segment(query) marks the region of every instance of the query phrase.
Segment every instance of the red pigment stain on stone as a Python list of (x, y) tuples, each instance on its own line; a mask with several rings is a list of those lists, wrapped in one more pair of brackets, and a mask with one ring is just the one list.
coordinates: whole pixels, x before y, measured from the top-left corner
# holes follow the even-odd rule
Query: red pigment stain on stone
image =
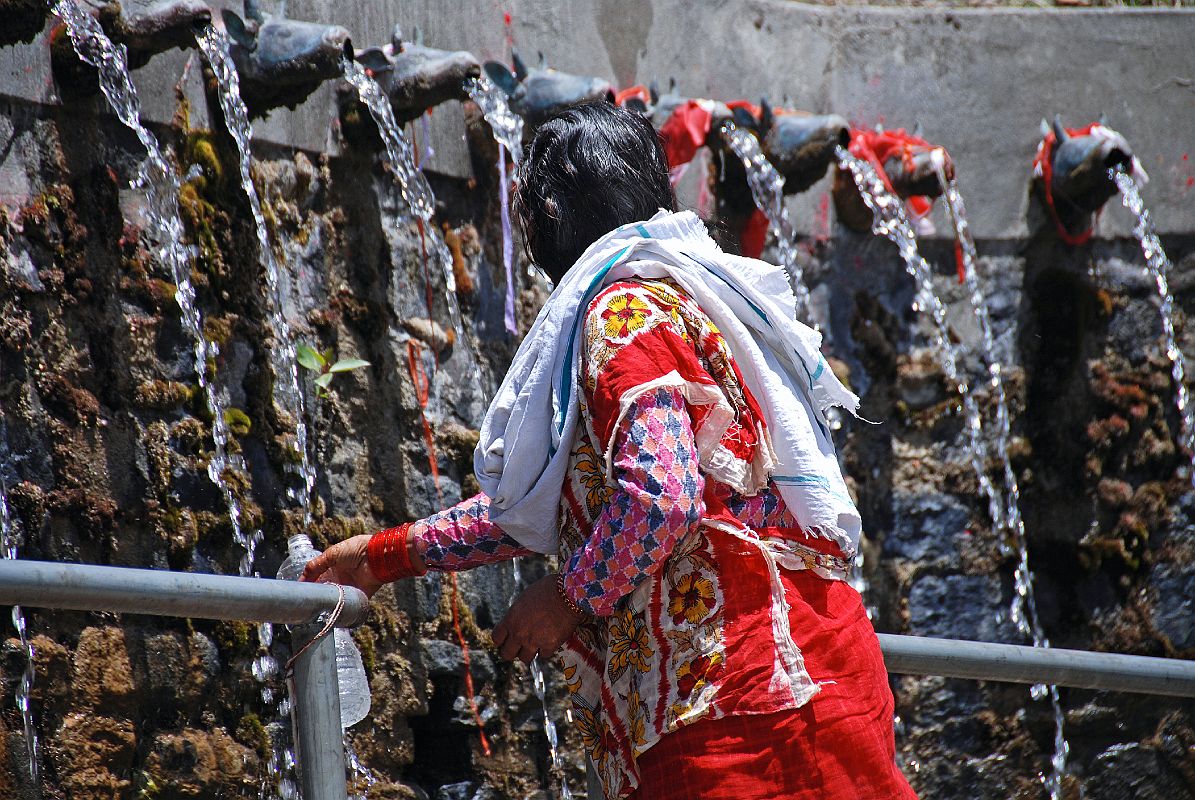
[(817, 227), (817, 235), (821, 238), (828, 238), (830, 234), (830, 197), (828, 193), (823, 193), (819, 201), (816, 217)]

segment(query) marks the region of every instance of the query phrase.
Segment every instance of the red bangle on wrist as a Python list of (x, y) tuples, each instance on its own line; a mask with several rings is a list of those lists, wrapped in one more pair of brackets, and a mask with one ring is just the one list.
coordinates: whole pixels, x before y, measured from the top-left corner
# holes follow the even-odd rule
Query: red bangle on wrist
[(424, 574), (426, 569), (421, 572), (416, 570), (412, 561), (409, 548), (409, 534), (411, 523), (378, 532), (369, 539), (367, 550), (367, 559), (370, 570), (379, 581), (392, 582), (400, 579)]
[(557, 591), (567, 606), (575, 615), (582, 616), (584, 612), (568, 595), (565, 589), (564, 582), (564, 575), (561, 573), (557, 575), (556, 584)]

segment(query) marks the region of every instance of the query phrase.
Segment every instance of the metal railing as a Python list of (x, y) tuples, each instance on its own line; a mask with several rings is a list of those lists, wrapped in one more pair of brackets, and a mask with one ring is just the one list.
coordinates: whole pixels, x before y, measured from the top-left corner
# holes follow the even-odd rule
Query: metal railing
[(1065, 687), (1151, 694), (1179, 697), (1195, 697), (1195, 661), (1085, 651), (888, 634), (877, 634), (889, 672), (1031, 684), (1051, 684)]
[[(32, 561), (0, 561), (0, 604), (76, 610), (280, 623), (294, 626), (296, 651), (317, 632), (316, 617), (336, 607), (341, 596), (336, 586), (190, 573)], [(1120, 691), (1195, 698), (1195, 661), (897, 635), (878, 634), (889, 672)], [(303, 653), (294, 664), (292, 698), (301, 794), (308, 800), (345, 800), (347, 793), (333, 636), (326, 636)], [(368, 601), (362, 592), (346, 586), (344, 607), (336, 625), (346, 628), (357, 624), (366, 617)]]
[[(217, 575), (46, 562), (0, 560), (0, 605), (18, 605), (59, 609), (291, 624), (295, 653), (322, 628), (314, 622), (320, 614), (332, 611), (341, 601), (337, 586)], [(327, 634), (295, 658), (291, 680), (293, 717), (301, 794), (308, 800), (346, 800), (347, 792), (334, 637)], [(344, 605), (335, 625), (348, 628), (365, 620), (369, 599), (356, 588), (344, 587)]]

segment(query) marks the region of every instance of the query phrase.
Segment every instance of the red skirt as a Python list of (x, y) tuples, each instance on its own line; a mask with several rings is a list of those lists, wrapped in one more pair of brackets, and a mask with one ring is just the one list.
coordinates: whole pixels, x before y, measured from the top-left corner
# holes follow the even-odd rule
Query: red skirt
[(629, 800), (917, 800), (895, 761), (892, 697), (879, 645), (858, 593), (843, 581), (826, 580), (810, 573), (782, 570), (794, 639), (801, 649), (810, 677), (823, 684), (821, 692), (801, 708), (759, 715), (741, 714), (697, 722), (666, 735), (638, 759), (641, 783)]

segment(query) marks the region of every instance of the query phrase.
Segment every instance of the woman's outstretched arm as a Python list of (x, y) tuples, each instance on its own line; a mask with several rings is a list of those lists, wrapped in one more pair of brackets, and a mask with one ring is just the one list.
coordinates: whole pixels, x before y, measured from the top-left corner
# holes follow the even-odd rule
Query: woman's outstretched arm
[(450, 572), (460, 571), (534, 554), (489, 520), (489, 498), (482, 492), (449, 508), (411, 524), (410, 534), (420, 561), (427, 570)]
[(481, 493), (427, 518), (374, 534), (357, 536), (333, 545), (307, 565), (301, 580), (308, 581), (329, 580), (342, 584), (355, 586), (371, 596), (386, 582), (424, 574), (428, 570), (456, 572), (532, 554), (489, 520), (489, 498)]

